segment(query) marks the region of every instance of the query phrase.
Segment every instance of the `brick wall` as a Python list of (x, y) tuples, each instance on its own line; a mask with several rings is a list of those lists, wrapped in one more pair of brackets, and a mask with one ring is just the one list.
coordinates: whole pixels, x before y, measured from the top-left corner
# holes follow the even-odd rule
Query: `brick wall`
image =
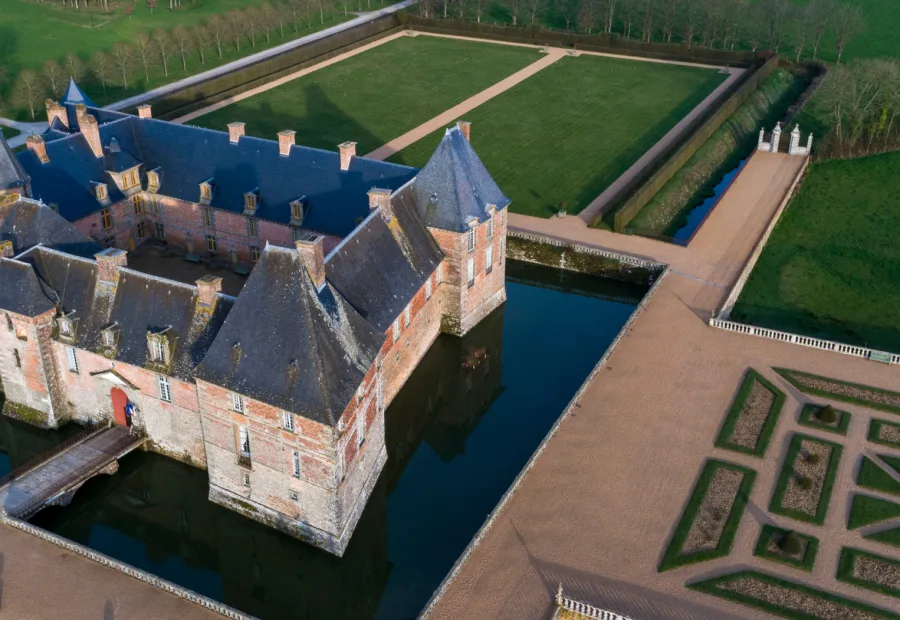
[[(56, 427), (58, 423), (51, 393), (52, 386), (46, 374), (47, 361), (41, 351), (41, 342), (47, 340), (47, 328), (51, 325), (55, 309), (36, 317), (28, 317), (9, 312), (0, 313), (0, 378), (6, 401), (5, 413), (43, 427)], [(14, 404), (28, 409), (13, 408)]]

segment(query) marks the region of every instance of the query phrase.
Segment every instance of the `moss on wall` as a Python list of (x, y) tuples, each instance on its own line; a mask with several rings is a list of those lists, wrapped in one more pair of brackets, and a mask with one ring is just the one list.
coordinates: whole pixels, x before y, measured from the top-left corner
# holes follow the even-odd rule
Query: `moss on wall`
[(617, 259), (588, 252), (583, 252), (572, 246), (562, 246), (534, 241), (510, 235), (507, 239), (507, 255), (509, 259), (525, 261), (565, 270), (645, 285), (649, 285), (653, 274), (651, 270), (645, 267), (634, 266)]
[(50, 428), (49, 415), (40, 411), (22, 404), (6, 401), (3, 406), (2, 414), (42, 428)]

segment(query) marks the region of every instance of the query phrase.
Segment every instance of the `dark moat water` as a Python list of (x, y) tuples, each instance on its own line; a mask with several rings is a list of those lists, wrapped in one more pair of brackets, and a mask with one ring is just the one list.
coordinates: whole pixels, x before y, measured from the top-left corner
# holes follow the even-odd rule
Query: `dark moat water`
[(691, 238), (710, 212), (715, 206), (720, 197), (730, 186), (732, 182), (746, 164), (747, 159), (743, 159), (739, 165), (725, 174), (720, 182), (714, 187), (713, 195), (706, 198), (698, 205), (691, 209), (687, 216), (687, 222), (674, 234), (674, 239), (686, 244)]
[[(123, 459), (117, 475), (89, 480), (68, 507), (47, 509), (32, 519), (35, 524), (263, 619), (414, 619), (644, 295), (644, 288), (510, 261), (508, 265), (508, 302), (463, 339), (441, 336), (386, 413), (388, 461), (344, 557), (336, 558), (207, 502), (207, 473), (154, 454), (137, 452)], [(58, 435), (6, 422), (0, 426), (0, 447), (9, 454), (28, 439), (30, 451), (51, 446)]]

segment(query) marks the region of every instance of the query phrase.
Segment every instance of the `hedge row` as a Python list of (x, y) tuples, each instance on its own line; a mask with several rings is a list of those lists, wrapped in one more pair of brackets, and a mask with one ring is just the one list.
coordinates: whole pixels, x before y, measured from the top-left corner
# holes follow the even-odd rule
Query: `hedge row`
[(616, 33), (580, 34), (572, 32), (551, 30), (538, 26), (505, 26), (458, 19), (425, 18), (411, 13), (405, 12), (398, 14), (399, 21), (407, 27), (425, 32), (446, 33), (537, 45), (550, 45), (558, 47), (572, 47), (580, 50), (631, 55), (650, 58), (733, 66), (752, 66), (757, 55), (752, 52), (732, 52), (725, 50), (717, 50), (677, 43), (643, 42), (623, 37)]
[[(639, 212), (712, 135), (744, 102), (777, 67), (778, 63), (777, 57), (772, 57), (757, 69), (748, 71), (720, 97), (721, 104), (712, 106), (707, 112), (696, 119), (684, 134), (690, 136), (683, 142), (662, 151), (653, 163), (649, 165), (610, 202), (613, 206), (621, 204), (613, 218), (614, 231), (622, 232)], [(591, 225), (597, 225), (604, 214), (600, 213)], [(630, 195), (629, 199), (622, 204), (623, 199)]]
[(155, 118), (170, 120), (257, 87), (389, 35), (401, 28), (395, 14), (391, 14), (292, 49), (276, 56), (264, 59), (241, 69), (214, 78), (151, 101)]

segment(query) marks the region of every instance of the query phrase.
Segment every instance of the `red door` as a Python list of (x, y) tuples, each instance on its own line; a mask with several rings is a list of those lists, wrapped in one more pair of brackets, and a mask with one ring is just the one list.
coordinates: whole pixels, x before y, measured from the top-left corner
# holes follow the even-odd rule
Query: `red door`
[(128, 400), (127, 395), (120, 388), (113, 387), (111, 391), (112, 404), (114, 419), (116, 424), (124, 426), (126, 425), (126, 415), (125, 411)]

